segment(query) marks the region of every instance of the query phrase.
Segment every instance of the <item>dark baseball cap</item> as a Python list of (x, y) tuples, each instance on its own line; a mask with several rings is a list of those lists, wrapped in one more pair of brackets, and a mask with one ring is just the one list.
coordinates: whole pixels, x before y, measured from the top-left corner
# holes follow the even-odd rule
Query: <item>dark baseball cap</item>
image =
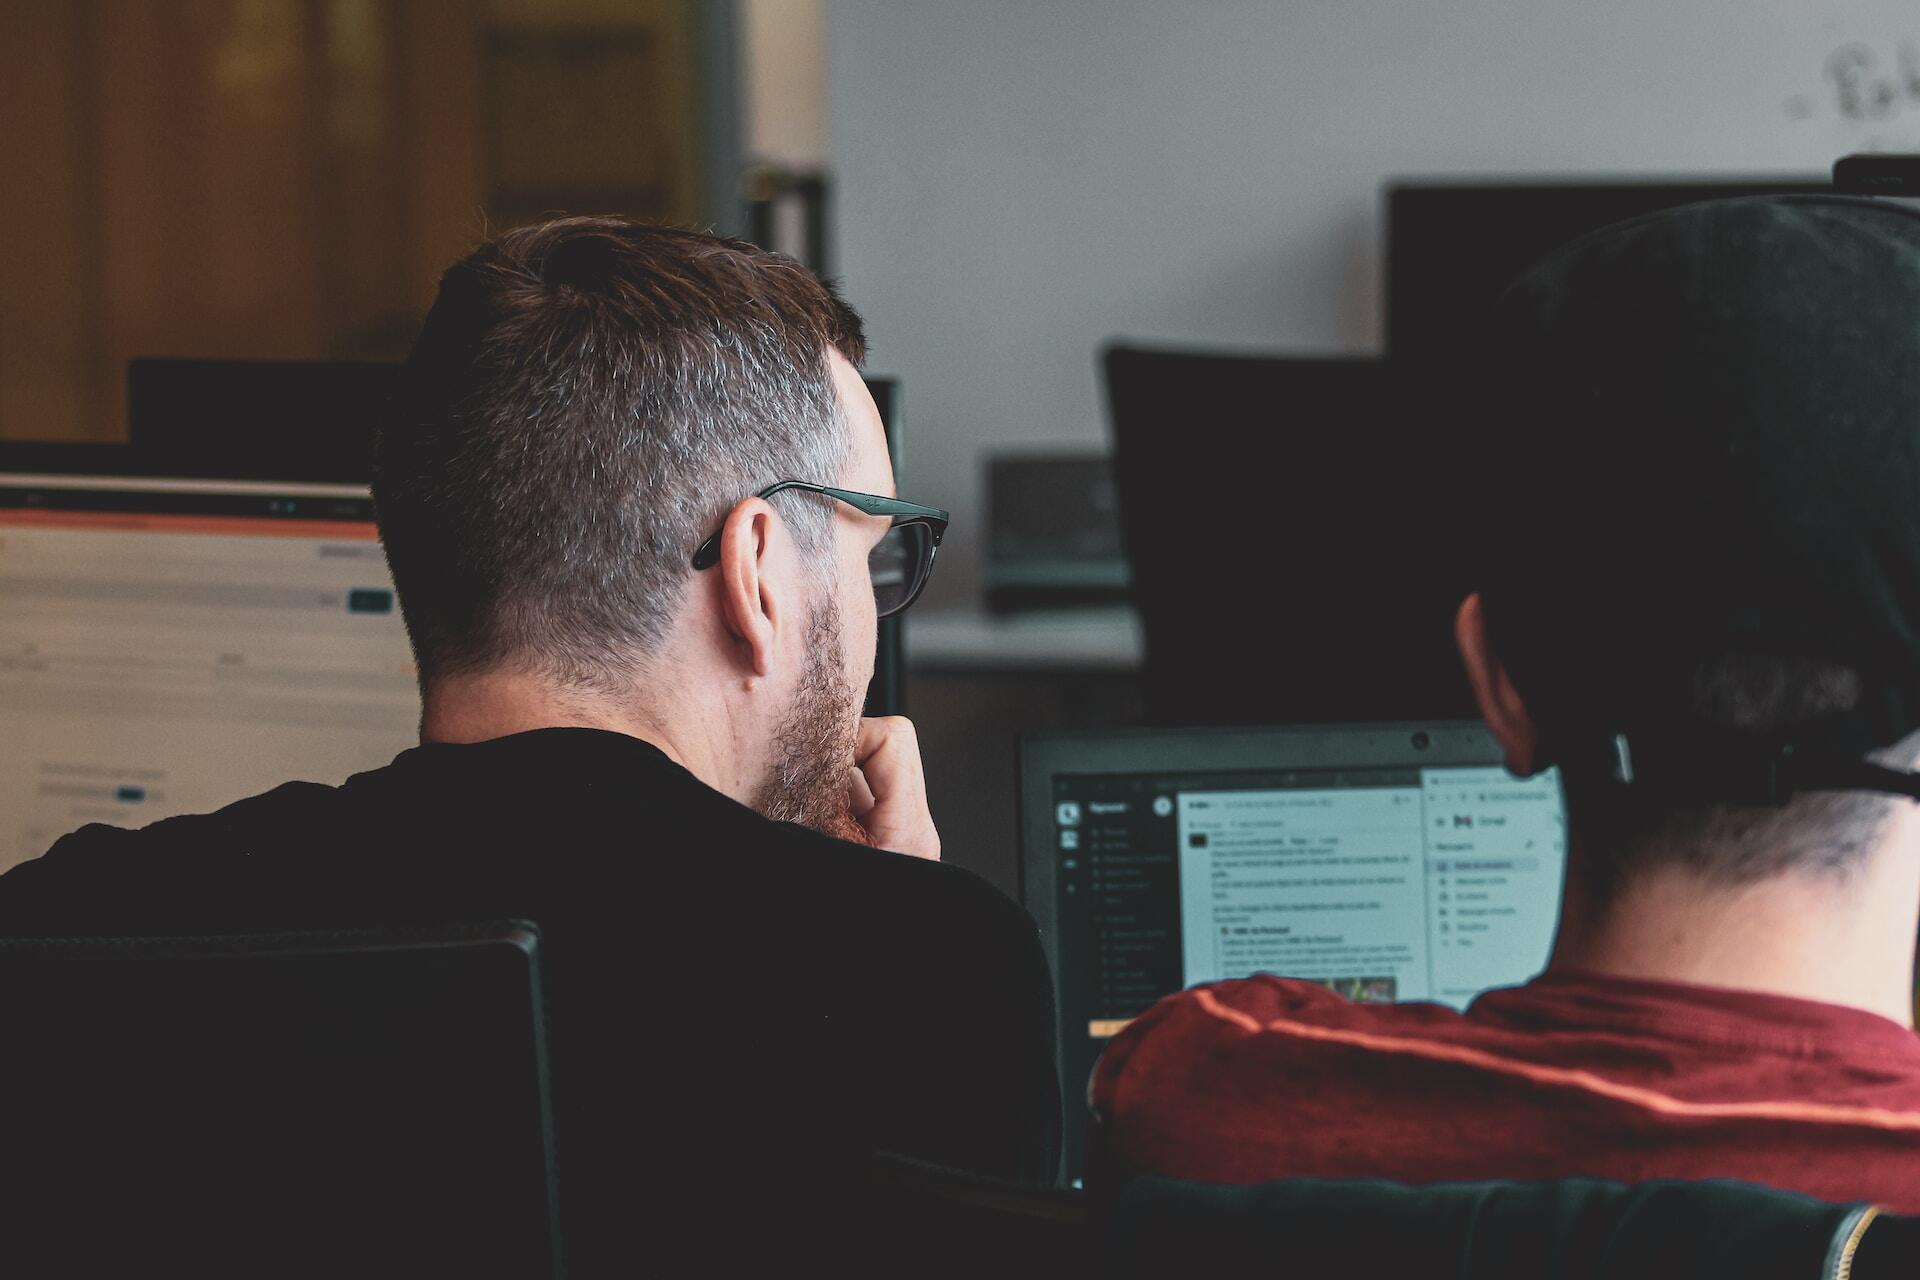
[[(1745, 198), (1692, 205), (1631, 220), (1582, 237), (1536, 265), (1504, 294), (1483, 342), (1469, 404), (1484, 410), (1488, 453), (1476, 500), (1495, 515), (1478, 575), (1493, 644), (1535, 714), (1550, 763), (1604, 751), (1611, 771), (1727, 801), (1779, 803), (1795, 790), (1857, 787), (1920, 795), (1920, 780), (1863, 764), (1862, 758), (1920, 728), (1920, 213), (1875, 199), (1811, 195)], [(1857, 675), (1857, 706), (1752, 731), (1706, 722), (1696, 709), (1697, 673), (1728, 656), (1812, 663)]]

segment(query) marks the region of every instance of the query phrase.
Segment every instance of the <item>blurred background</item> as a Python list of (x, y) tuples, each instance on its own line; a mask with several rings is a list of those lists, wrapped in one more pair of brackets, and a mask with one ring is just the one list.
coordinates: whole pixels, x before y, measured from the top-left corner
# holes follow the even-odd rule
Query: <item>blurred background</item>
[[(890, 378), (903, 496), (951, 508), (954, 527), (904, 640), (904, 707), (922, 723), (938, 815), (960, 860), (1013, 884), (1013, 734), (1025, 728), (1132, 723), (1152, 716), (1111, 464), (1110, 345), (1307, 358), (1379, 356), (1389, 343), (1390, 247), (1403, 232), (1430, 264), (1505, 233), (1471, 201), (1394, 228), (1392, 189), (1412, 185), (1815, 183), (1848, 151), (1920, 149), (1920, 10), (1895, 0), (1621, 0), (1604, 6), (1573, 0), (613, 0), (11, 0), (0, 8), (0, 73), (8, 115), (0, 137), (0, 234), (8, 252), (0, 303), (0, 440), (115, 441), (127, 436), (128, 362), (137, 357), (384, 361), (402, 356), (443, 268), (490, 230), (557, 212), (614, 212), (715, 228), (788, 250), (835, 278), (870, 322), (872, 373)], [(1203, 455), (1213, 506), (1304, 502), (1301, 479)], [(1464, 495), (1436, 475), (1430, 490), (1393, 490), (1394, 503), (1458, 509)], [(1347, 399), (1337, 390), (1296, 402), (1331, 432)]]

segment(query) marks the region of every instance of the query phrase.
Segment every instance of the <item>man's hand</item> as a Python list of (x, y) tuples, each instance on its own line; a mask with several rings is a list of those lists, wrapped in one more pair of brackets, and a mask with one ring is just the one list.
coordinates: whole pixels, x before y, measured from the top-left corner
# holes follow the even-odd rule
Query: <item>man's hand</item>
[(852, 786), (852, 812), (874, 846), (930, 860), (940, 859), (940, 840), (929, 811), (923, 766), (915, 729), (905, 717), (864, 718), (859, 732)]

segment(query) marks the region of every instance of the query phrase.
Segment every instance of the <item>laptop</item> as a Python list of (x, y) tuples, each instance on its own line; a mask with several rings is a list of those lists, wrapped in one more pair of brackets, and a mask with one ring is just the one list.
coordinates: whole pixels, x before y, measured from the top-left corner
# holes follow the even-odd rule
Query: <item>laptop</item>
[(1106, 1043), (1159, 998), (1200, 983), (1268, 973), (1314, 981), (1357, 1001), (1433, 1001), (1461, 1009), (1484, 990), (1522, 983), (1544, 968), (1558, 915), (1568, 845), (1564, 805), (1556, 772), (1521, 780), (1508, 773), (1492, 736), (1475, 721), (1338, 726), (1122, 731), (1027, 735), (1021, 742), (1019, 768), (1023, 896), (1038, 925), (1056, 984), (1059, 1065), (1067, 1109), (1066, 1174), (1077, 1182), (1083, 1170), (1085, 1083)]
[(174, 814), (209, 811), (293, 779), (331, 783), (386, 763), (416, 742), (419, 707), (414, 664), (365, 485), (207, 479), (157, 474), (126, 449), (0, 447), (0, 743), (0, 872), (41, 853), (62, 834), (91, 821), (137, 827)]

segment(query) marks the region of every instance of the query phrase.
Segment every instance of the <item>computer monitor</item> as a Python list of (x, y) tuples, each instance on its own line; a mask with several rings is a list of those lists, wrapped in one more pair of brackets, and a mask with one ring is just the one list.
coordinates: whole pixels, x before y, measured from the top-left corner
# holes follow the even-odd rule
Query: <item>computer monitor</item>
[[(1132, 730), (1027, 736), (1021, 743), (1019, 772), (1023, 898), (1037, 922), (1056, 983), (1059, 1057), (1064, 1096), (1076, 1099), (1109, 1040), (1159, 998), (1193, 985), (1263, 972), (1316, 981), (1356, 1000), (1427, 1000), (1461, 1008), (1482, 991), (1523, 982), (1543, 969), (1558, 917), (1568, 841), (1558, 775), (1519, 779), (1505, 771), (1499, 746), (1477, 722), (1445, 722), (1256, 729)], [(1067, 1107), (1067, 1173), (1078, 1177), (1085, 1145), (1080, 1107)]]
[(1462, 343), (1471, 339), (1499, 294), (1535, 261), (1578, 236), (1625, 219), (1683, 205), (1748, 195), (1823, 193), (1834, 189), (1825, 177), (1609, 181), (1573, 180), (1394, 182), (1386, 187), (1385, 325), (1387, 354), (1395, 360), (1444, 365), (1457, 359)]
[(1425, 403), (1405, 403), (1391, 367), (1380, 360), (1167, 350), (1115, 345), (1103, 353), (1120, 520), (1145, 642), (1144, 693), (1150, 720), (1160, 725), (1317, 723), (1473, 716), (1476, 710), (1453, 640), (1455, 611), (1475, 583), (1474, 558), (1493, 544), (1475, 533), (1491, 500), (1471, 479), (1469, 432), (1441, 419)]
[(90, 821), (137, 826), (174, 814), (211, 810), (293, 779), (332, 783), (384, 763), (416, 741), (419, 706), (413, 660), (363, 484), (207, 480), (151, 474), (156, 465), (128, 450), (0, 447), (0, 742), (0, 871), (40, 854), (60, 835)]
[(128, 444), (165, 460), (175, 474), (225, 478), (265, 478), (364, 484), (370, 479), (374, 432), (397, 392), (400, 364), (385, 361), (204, 359), (142, 357), (128, 361)]

